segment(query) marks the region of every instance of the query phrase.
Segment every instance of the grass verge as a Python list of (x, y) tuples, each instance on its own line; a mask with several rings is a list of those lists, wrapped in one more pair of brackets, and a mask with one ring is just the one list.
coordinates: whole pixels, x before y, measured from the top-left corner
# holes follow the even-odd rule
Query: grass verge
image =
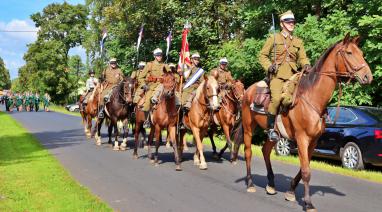
[(50, 107), (49, 107), (51, 111), (62, 113), (70, 115), (79, 116), (80, 118), (81, 114), (78, 112), (71, 112), (67, 110), (62, 106), (51, 104)]
[[(361, 171), (347, 169), (342, 167), (338, 165), (333, 165), (328, 163), (324, 161), (313, 159), (311, 162), (311, 168), (313, 169), (346, 176), (362, 179), (374, 182), (382, 183), (382, 171), (363, 170), (359, 170)], [(272, 160), (279, 161), (284, 163), (291, 164), (299, 166), (299, 160), (297, 156), (278, 156), (272, 151), (271, 158)], [(262, 158), (261, 146), (257, 145), (252, 145), (252, 154), (256, 157)], [(62, 107), (58, 106), (54, 106), (54, 111), (72, 115), (76, 115), (80, 116), (80, 113), (69, 112)], [(215, 142), (218, 149), (221, 149), (225, 144), (225, 140), (221, 139), (219, 135), (218, 137), (214, 136)], [(202, 142), (210, 147), (211, 145), (209, 138), (205, 138)], [(244, 152), (243, 144), (239, 151), (242, 156)], [(192, 135), (186, 135), (188, 141), (192, 140)], [(161, 134), (164, 136), (166, 134)]]
[(0, 203), (0, 211), (113, 211), (110, 207), (92, 194), (84, 187), (75, 182), (54, 157), (50, 155), (48, 151), (43, 148), (38, 141), (10, 116), (4, 113), (0, 112)]

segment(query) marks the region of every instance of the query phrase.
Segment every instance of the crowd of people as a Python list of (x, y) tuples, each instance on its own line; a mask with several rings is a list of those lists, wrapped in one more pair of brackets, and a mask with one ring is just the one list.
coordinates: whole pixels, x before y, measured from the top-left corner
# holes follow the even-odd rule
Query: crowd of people
[(15, 92), (15, 93), (10, 90), (6, 92), (5, 92), (1, 98), (1, 104), (5, 104), (6, 111), (11, 112), (15, 110), (19, 112), (24, 111), (30, 112), (34, 111), (37, 112), (40, 110), (40, 106), (42, 103), (44, 110), (44, 111), (48, 112), (49, 110), (50, 101), (51, 99), (48, 93), (45, 93), (42, 97), (38, 92), (32, 93), (34, 92), (27, 92), (21, 93)]

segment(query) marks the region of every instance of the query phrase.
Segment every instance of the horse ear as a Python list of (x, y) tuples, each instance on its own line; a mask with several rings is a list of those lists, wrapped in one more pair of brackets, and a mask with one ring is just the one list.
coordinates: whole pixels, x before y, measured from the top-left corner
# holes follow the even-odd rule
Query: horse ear
[(345, 45), (349, 43), (350, 39), (350, 33), (348, 32), (345, 36), (345, 38), (343, 40), (343, 44)]
[(357, 36), (356, 37), (352, 39), (352, 42), (356, 44), (358, 46), (361, 40), (361, 38), (359, 35)]

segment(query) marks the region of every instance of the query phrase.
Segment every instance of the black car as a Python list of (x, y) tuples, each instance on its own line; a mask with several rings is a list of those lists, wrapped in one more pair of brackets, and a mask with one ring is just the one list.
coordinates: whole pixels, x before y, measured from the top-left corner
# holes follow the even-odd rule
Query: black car
[[(355, 106), (343, 106), (339, 108), (338, 117), (335, 124), (333, 122), (336, 115), (336, 107), (328, 107), (328, 113), (329, 117), (326, 121), (326, 128), (324, 132), (317, 142), (317, 146), (313, 155), (315, 156), (336, 159), (341, 159), (343, 166), (352, 169), (363, 169), (365, 164), (370, 164), (378, 166), (382, 166), (382, 108)], [(275, 147), (277, 155), (286, 155), (292, 153), (297, 153), (297, 148), (295, 143), (284, 139), (281, 139)]]

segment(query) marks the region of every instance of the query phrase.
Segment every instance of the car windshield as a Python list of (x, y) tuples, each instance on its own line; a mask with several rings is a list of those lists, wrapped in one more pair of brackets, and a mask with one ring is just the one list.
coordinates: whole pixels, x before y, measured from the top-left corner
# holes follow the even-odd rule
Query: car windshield
[(382, 109), (380, 108), (359, 108), (363, 111), (367, 113), (372, 116), (372, 117), (380, 122), (382, 122)]

